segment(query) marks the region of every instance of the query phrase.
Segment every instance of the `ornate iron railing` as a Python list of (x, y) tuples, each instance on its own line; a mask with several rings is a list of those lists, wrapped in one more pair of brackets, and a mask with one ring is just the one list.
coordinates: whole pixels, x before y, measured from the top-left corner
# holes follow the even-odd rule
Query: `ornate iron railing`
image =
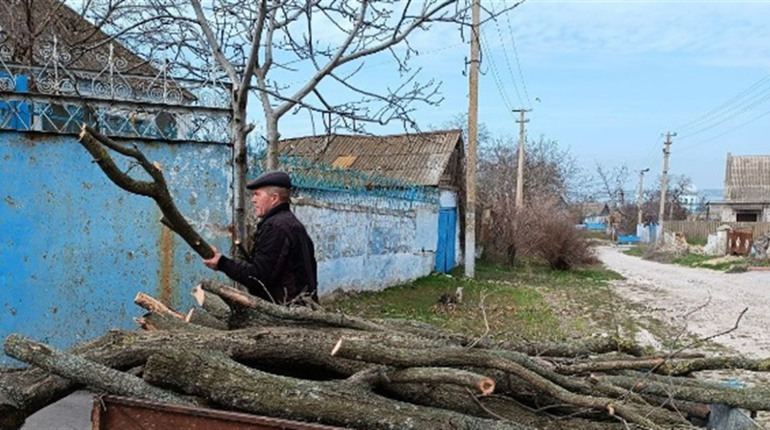
[[(415, 202), (435, 204), (439, 202), (440, 192), (436, 187), (423, 186), (411, 184), (398, 180), (355, 170), (338, 168), (333, 166), (317, 163), (301, 157), (296, 156), (280, 155), (279, 162), (281, 169), (289, 172), (292, 178), (292, 184), (304, 195), (324, 194), (324, 200), (335, 201), (348, 204), (358, 204), (367, 199), (377, 207), (382, 203), (393, 208), (392, 200), (397, 200), (403, 202), (408, 206)], [(264, 171), (264, 153), (255, 153), (251, 155), (254, 162), (250, 173), (255, 177)], [(330, 198), (328, 193), (335, 193), (336, 197)], [(387, 199), (390, 203), (382, 202)]]
[(172, 73), (172, 64), (167, 61), (151, 63), (152, 67), (143, 67), (144, 74), (129, 73), (127, 60), (117, 55), (113, 43), (93, 56), (98, 65), (91, 70), (74, 69), (70, 67), (73, 57), (54, 35), (48, 43), (39, 44), (35, 57), (35, 67), (13, 63), (13, 47), (5, 33), (0, 28), (0, 129), (23, 131), (39, 131), (59, 133), (77, 133), (82, 122), (94, 125), (107, 135), (134, 138), (229, 143), (230, 103), (230, 86), (217, 78), (218, 74), (213, 70), (209, 80), (176, 79)]

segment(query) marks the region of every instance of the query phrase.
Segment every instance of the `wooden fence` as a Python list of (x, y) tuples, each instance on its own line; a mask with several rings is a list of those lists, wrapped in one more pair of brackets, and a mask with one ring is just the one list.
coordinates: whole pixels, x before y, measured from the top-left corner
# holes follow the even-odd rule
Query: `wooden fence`
[(728, 225), (735, 230), (750, 231), (753, 233), (753, 237), (756, 238), (766, 233), (770, 232), (770, 222), (731, 222), (709, 221), (664, 221), (664, 230), (671, 232), (680, 232), (684, 234), (686, 238), (692, 238), (707, 239), (708, 235), (716, 233), (718, 227), (724, 225)]

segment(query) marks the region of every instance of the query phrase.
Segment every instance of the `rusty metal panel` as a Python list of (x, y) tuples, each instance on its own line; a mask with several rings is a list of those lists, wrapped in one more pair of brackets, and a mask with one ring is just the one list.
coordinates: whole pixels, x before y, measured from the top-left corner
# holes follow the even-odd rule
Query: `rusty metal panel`
[(343, 430), (342, 428), (287, 420), (212, 409), (163, 404), (154, 402), (115, 396), (95, 396), (92, 414), (92, 430), (166, 430), (170, 429), (203, 430), (215, 429), (220, 430), (274, 430), (278, 429), (291, 430)]
[(728, 253), (732, 255), (749, 255), (753, 244), (753, 233), (750, 231), (730, 231), (727, 233), (728, 249)]
[[(0, 339), (14, 331), (62, 349), (98, 336), (113, 328), (135, 328), (132, 318), (141, 315), (142, 311), (132, 303), (139, 290), (155, 296), (171, 306), (185, 311), (194, 304), (188, 292), (201, 278), (213, 275), (183, 241), (159, 223), (160, 212), (152, 199), (127, 193), (109, 181), (74, 136), (0, 132)], [(160, 163), (179, 209), (210, 243), (224, 250), (229, 249), (228, 227), (231, 223), (232, 178), (231, 147), (219, 144), (176, 144), (135, 142), (150, 160)], [(149, 179), (137, 168), (123, 162), (123, 168), (143, 180)], [(1, 354), (0, 364), (19, 364)]]

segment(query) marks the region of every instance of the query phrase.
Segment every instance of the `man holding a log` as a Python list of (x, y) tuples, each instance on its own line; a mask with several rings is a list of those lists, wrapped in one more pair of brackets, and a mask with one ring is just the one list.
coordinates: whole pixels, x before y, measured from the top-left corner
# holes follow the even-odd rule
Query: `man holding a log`
[(209, 268), (223, 272), (230, 278), (246, 287), (251, 294), (277, 304), (288, 304), (301, 296), (306, 296), (317, 302), (317, 267), (314, 252), (314, 245), (304, 226), (290, 210), (290, 199), (291, 179), (285, 171), (271, 171), (265, 173), (247, 185), (247, 189), (252, 190), (251, 202), (254, 206), (256, 214), (260, 219), (249, 256), (245, 260), (225, 257), (213, 246), (214, 257), (202, 261)]

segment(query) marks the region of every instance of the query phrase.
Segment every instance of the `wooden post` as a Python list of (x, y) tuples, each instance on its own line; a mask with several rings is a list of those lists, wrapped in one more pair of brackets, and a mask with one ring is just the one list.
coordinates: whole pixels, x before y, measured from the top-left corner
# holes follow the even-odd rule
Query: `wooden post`
[(478, 133), (477, 129), (478, 115), (478, 70), (479, 62), (480, 0), (473, 0), (472, 11), (471, 46), (471, 55), (469, 75), (469, 104), (468, 127), (468, 147), (466, 163), (466, 208), (464, 261), (465, 259), (465, 277), (471, 279), (475, 277), (475, 209), (476, 187), (476, 150)]

